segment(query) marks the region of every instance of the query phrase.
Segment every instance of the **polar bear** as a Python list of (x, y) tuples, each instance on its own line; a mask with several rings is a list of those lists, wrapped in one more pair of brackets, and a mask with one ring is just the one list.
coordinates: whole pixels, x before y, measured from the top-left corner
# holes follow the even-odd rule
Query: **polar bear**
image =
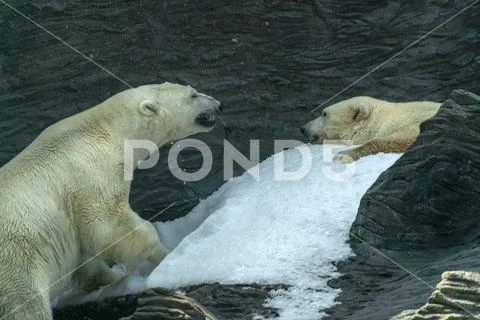
[[(53, 124), (44, 131), (22, 152), (0, 169), (0, 320), (31, 319), (40, 320), (51, 319), (50, 298), (57, 294), (71, 279), (83, 288), (91, 289), (118, 280), (105, 261), (122, 262), (131, 267), (145, 258), (156, 265), (164, 258), (165, 250), (152, 223), (142, 219), (131, 209), (128, 202), (130, 181), (124, 179), (124, 140), (129, 139), (149, 140), (160, 146), (170, 141), (180, 139), (192, 134), (209, 131), (215, 124), (215, 113), (221, 105), (218, 101), (187, 86), (166, 83), (143, 86), (121, 92), (94, 107)], [(136, 160), (146, 159), (149, 155), (145, 153)]]
[(303, 126), (301, 131), (311, 143), (324, 143), (326, 139), (336, 143), (349, 143), (360, 146), (339, 153), (334, 157), (334, 161), (348, 163), (368, 155), (372, 155), (380, 152), (389, 153), (403, 153), (416, 138), (420, 131), (420, 124), (437, 113), (441, 104), (436, 102), (426, 101), (399, 103), (391, 102), (366, 96), (358, 96), (332, 105), (324, 109), (321, 116)]

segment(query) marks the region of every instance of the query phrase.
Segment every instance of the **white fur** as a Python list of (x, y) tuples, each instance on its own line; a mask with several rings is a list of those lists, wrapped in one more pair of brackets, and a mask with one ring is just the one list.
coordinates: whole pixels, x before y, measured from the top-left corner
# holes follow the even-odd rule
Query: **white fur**
[[(81, 288), (89, 290), (119, 279), (110, 269), (104, 260), (120, 262), (132, 267), (144, 258), (157, 265), (166, 254), (153, 225), (139, 217), (130, 207), (128, 202), (130, 182), (123, 179), (124, 172), (123, 147), (125, 139), (144, 139), (153, 141), (158, 145), (209, 129), (195, 123), (195, 119), (201, 112), (217, 110), (219, 102), (205, 95), (194, 97), (196, 91), (189, 87), (166, 83), (159, 85), (148, 85), (124, 91), (90, 109), (61, 121), (49, 127), (22, 152), (0, 169), (0, 297), (0, 319), (28, 319), (43, 320), (52, 318), (49, 300), (51, 296), (59, 293), (71, 279), (70, 272), (86, 260), (107, 248), (100, 256), (75, 272), (73, 278)], [(140, 106), (147, 101), (154, 105), (157, 111), (147, 114)], [(123, 240), (113, 245), (116, 240), (125, 236)], [(145, 159), (146, 153), (135, 160)]]
[(359, 96), (339, 102), (324, 109), (321, 116), (306, 124), (302, 130), (309, 140), (314, 143), (350, 143), (354, 145), (363, 145), (357, 148), (341, 152), (335, 159), (343, 162), (349, 162), (364, 156), (381, 152), (403, 152), (416, 138), (420, 131), (420, 124), (436, 114), (441, 104), (436, 102), (427, 101), (405, 102), (392, 102), (365, 96)]

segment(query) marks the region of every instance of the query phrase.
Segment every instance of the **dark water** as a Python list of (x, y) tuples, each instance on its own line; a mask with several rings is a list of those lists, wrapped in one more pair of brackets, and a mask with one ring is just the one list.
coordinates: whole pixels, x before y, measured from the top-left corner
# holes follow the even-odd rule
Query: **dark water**
[[(224, 108), (223, 120), (225, 125), (199, 137), (210, 145), (215, 155), (214, 169), (208, 177), (201, 181), (184, 185), (170, 174), (165, 163), (168, 147), (161, 150), (162, 162), (153, 169), (137, 172), (131, 195), (132, 207), (147, 219), (173, 202), (177, 202), (161, 219), (170, 219), (184, 214), (197, 203), (198, 199), (206, 197), (223, 183), (222, 161), (223, 139), (227, 139), (243, 153), (248, 154), (250, 139), (260, 139), (261, 159), (273, 152), (273, 138), (301, 139), (298, 128), (318, 114), (309, 112), (312, 108), (324, 102), (384, 62), (382, 66), (333, 99), (329, 104), (359, 94), (400, 101), (428, 99), (442, 101), (452, 89), (461, 88), (478, 92), (480, 64), (480, 8), (477, 4), (392, 60), (385, 62), (416, 40), (444, 22), (473, 1), (417, 0), (395, 1), (317, 0), (221, 1), (217, 0), (189, 1), (36, 1), (11, 1), (12, 5), (133, 86), (166, 81), (188, 84), (222, 101)], [(15, 12), (0, 4), (0, 166), (18, 153), (49, 124), (99, 103), (114, 93), (127, 89), (126, 85), (91, 63)], [(199, 155), (190, 151), (183, 155), (179, 165), (188, 170), (194, 170), (202, 165)]]

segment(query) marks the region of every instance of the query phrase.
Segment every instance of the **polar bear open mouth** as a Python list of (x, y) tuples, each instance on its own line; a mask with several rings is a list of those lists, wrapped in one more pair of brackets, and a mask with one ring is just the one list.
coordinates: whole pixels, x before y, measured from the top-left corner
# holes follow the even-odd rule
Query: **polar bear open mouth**
[(206, 127), (211, 127), (215, 125), (216, 123), (216, 117), (214, 112), (202, 112), (196, 119), (196, 123)]

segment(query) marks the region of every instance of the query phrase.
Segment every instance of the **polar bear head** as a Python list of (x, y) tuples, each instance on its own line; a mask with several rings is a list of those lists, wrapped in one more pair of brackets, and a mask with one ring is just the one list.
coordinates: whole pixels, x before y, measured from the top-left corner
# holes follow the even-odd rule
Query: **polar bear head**
[[(124, 91), (104, 102), (108, 107), (107, 112), (113, 118), (119, 117), (120, 123), (113, 123), (120, 128), (122, 139), (139, 139), (152, 141), (159, 146), (170, 141), (177, 140), (196, 133), (210, 131), (216, 123), (216, 114), (219, 110), (220, 103), (212, 97), (198, 92), (193, 87), (167, 83), (146, 85)], [(116, 110), (117, 114), (111, 114), (112, 110)]]
[(378, 100), (370, 97), (359, 96), (339, 102), (323, 109), (321, 116), (311, 121), (302, 127), (301, 131), (309, 142), (322, 144), (326, 140), (333, 140), (339, 143), (342, 141), (353, 141), (359, 134), (364, 132), (367, 127), (373, 111)]

